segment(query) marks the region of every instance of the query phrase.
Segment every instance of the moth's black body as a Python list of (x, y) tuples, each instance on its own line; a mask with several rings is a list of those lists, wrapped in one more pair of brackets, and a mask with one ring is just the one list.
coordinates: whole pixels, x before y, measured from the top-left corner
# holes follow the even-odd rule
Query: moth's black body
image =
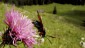
[(38, 21), (37, 20), (33, 22), (34, 26), (37, 28), (40, 36), (45, 37), (46, 31), (45, 33), (45, 28), (44, 30), (42, 24)]
[(38, 30), (39, 34), (41, 37), (45, 37), (45, 35), (46, 33), (44, 28), (43, 25), (41, 17), (39, 13), (39, 11), (37, 11), (38, 17), (38, 22), (37, 20), (33, 21), (33, 23)]

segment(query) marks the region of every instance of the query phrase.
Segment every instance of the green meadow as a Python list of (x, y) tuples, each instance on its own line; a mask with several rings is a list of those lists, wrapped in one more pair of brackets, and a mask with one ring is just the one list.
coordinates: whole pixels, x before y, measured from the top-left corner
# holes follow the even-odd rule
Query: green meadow
[[(82, 26), (83, 20), (85, 20), (85, 4), (84, 6), (80, 5), (63, 4), (53, 3), (52, 4), (42, 5), (38, 5), (26, 6), (28, 5), (22, 6), (15, 6), (16, 11), (17, 10), (29, 18), (33, 20), (38, 20), (37, 15), (37, 10), (39, 10), (44, 11), (39, 14), (42, 16), (42, 21), (44, 25), (44, 27), (46, 31), (46, 33), (45, 42), (39, 45), (35, 45), (35, 47), (33, 48), (82, 48), (82, 46), (80, 44), (81, 38), (84, 37), (85, 39), (85, 27)], [(1, 1), (0, 4), (0, 31), (3, 32), (4, 32), (4, 29), (6, 29), (6, 26), (4, 22), (5, 17), (5, 13), (6, 9), (9, 9), (7, 10), (11, 9), (12, 5), (3, 3)], [(57, 14), (52, 14), (54, 7), (55, 6), (56, 6)], [(20, 47), (18, 48), (24, 48), (24, 45), (22, 44), (17, 45)], [(49, 35), (56, 37), (57, 38), (53, 38), (46, 36)], [(7, 44), (5, 47), (5, 48), (9, 48)], [(48, 41), (50, 40), (52, 43), (52, 44)], [(13, 46), (12, 48), (14, 48)], [(7, 7), (6, 6), (7, 4)]]

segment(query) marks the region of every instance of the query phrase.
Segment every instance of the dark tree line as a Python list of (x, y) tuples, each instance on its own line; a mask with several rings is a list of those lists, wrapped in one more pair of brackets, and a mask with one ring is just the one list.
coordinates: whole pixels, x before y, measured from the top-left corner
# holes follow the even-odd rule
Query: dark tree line
[(48, 4), (53, 2), (53, 0), (2, 0), (2, 2), (9, 3), (17, 5), (35, 5), (40, 4), (38, 5)]
[(84, 5), (85, 4), (85, 0), (55, 0), (54, 2), (63, 4), (67, 3), (68, 4), (79, 5)]
[(52, 3), (54, 2), (57, 3), (65, 4), (65, 3), (69, 4), (80, 5), (84, 5), (85, 4), (85, 0), (2, 0), (3, 2), (8, 3), (19, 5), (35, 5), (39, 4), (40, 5)]

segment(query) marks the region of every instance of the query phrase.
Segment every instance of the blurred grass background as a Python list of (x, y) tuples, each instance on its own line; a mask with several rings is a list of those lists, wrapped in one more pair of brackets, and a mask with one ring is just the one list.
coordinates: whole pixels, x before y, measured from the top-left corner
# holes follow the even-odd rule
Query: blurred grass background
[[(42, 20), (45, 28), (46, 30), (46, 35), (51, 35), (56, 37), (57, 38), (53, 38), (47, 37), (51, 40), (52, 44), (51, 45), (47, 38), (45, 38), (45, 42), (38, 46), (39, 45), (35, 45), (35, 47), (33, 48), (82, 48), (79, 43), (80, 43), (81, 39), (81, 37), (84, 37), (85, 39), (85, 27), (84, 27), (80, 25), (84, 22), (82, 21), (85, 20), (85, 4), (84, 6), (80, 5), (76, 5), (75, 7), (75, 5), (67, 4), (62, 4), (52, 3), (54, 4), (42, 5), (38, 5), (26, 6), (28, 5), (22, 6), (15, 6), (15, 9), (22, 13), (23, 14), (27, 16), (29, 16), (27, 17), (33, 20), (38, 20), (37, 16), (37, 12), (35, 11), (39, 10), (43, 10), (44, 12), (45, 13), (40, 13), (41, 17), (42, 15)], [(11, 9), (12, 5), (8, 4), (5, 4), (2, 2), (0, 2), (0, 31), (3, 32), (5, 31), (3, 30), (7, 27), (6, 26), (4, 22), (5, 17), (5, 13), (6, 9), (10, 9)], [(57, 12), (57, 14), (52, 14), (54, 6), (56, 6)], [(24, 48), (23, 44), (20, 44), (19, 46), (20, 48)], [(10, 48), (7, 46), (7, 44), (5, 48)], [(9, 6), (6, 8), (6, 6), (5, 5)], [(13, 46), (12, 48), (14, 48)]]

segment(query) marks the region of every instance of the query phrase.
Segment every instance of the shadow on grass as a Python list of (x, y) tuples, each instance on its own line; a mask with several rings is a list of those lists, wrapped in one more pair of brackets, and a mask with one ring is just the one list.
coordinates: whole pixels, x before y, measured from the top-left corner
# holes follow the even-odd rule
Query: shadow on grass
[(76, 16), (77, 17), (78, 16), (83, 17), (84, 16), (85, 18), (85, 11), (77, 10), (72, 10), (74, 11), (69, 11), (63, 14), (63, 15), (72, 16)]
[(68, 23), (72, 23), (72, 24), (76, 25), (80, 26), (78, 25), (83, 26), (82, 23), (83, 25), (83, 21), (85, 21), (85, 11), (81, 10), (71, 10), (73, 11), (69, 11), (64, 13), (59, 13), (66, 18), (65, 19)]

